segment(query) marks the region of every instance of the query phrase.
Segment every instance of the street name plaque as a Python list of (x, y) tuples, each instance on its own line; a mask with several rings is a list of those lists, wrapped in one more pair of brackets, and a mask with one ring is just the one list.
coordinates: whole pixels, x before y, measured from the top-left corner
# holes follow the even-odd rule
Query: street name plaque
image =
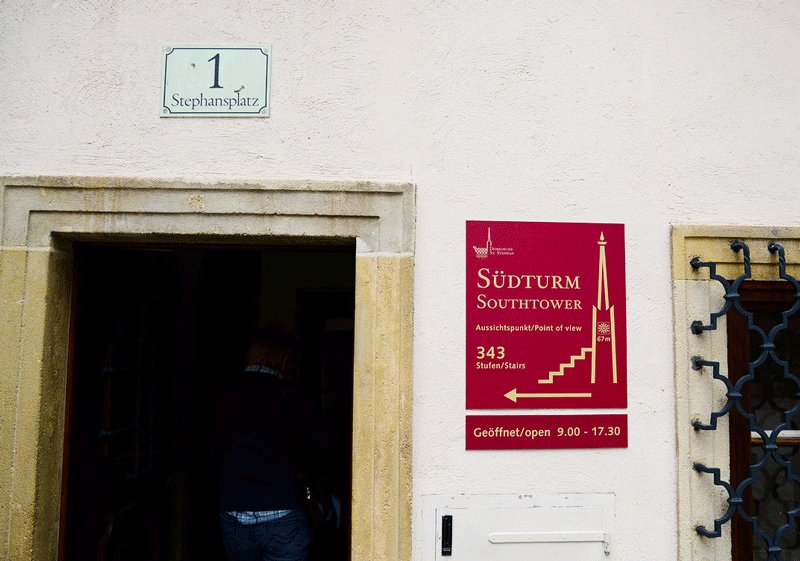
[(269, 46), (249, 47), (172, 47), (165, 47), (163, 61), (162, 117), (269, 117), (271, 68), (271, 50)]

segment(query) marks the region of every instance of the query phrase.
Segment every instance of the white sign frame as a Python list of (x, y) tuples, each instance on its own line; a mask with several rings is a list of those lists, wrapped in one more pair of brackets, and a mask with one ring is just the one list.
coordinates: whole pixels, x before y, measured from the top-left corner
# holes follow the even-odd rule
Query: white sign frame
[(161, 117), (269, 117), (270, 111), (271, 62), (271, 46), (232, 47), (228, 46), (168, 46), (163, 48), (163, 68)]

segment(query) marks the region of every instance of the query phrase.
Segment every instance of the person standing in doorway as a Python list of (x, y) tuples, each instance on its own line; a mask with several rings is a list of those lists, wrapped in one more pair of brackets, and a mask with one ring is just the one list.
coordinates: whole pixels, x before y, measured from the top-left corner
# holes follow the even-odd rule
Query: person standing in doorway
[(215, 400), (215, 434), (217, 455), (221, 530), (228, 561), (303, 561), (307, 558), (311, 541), (309, 523), (303, 506), (299, 480), (306, 449), (322, 457), (332, 453), (339, 442), (336, 432), (310, 397), (300, 392), (293, 382), (297, 348), (296, 340), (288, 331), (277, 328), (263, 328), (255, 333), (248, 352), (248, 365), (239, 375), (218, 390)]

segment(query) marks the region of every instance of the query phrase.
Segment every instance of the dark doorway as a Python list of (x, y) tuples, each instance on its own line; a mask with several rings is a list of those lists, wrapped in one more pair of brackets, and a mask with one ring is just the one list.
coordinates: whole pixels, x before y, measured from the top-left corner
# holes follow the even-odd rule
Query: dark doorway
[[(214, 469), (210, 437), (213, 395), (222, 380), (243, 368), (249, 337), (257, 326), (276, 322), (298, 331), (301, 343), (300, 381), (348, 438), (352, 432), (352, 371), (355, 246), (308, 246), (248, 248), (137, 246), (75, 244), (71, 368), (68, 386), (61, 547), (61, 561), (110, 560), (224, 560), (218, 532)], [(314, 559), (349, 560), (349, 514), (345, 512), (343, 527), (317, 535)], [(350, 449), (348, 445), (330, 467), (344, 506), (350, 503)]]

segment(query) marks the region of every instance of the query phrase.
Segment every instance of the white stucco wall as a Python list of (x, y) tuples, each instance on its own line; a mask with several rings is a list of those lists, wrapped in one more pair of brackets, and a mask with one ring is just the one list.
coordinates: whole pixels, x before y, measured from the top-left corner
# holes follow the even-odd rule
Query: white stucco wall
[[(414, 497), (417, 505), (423, 495), (609, 492), (617, 494), (611, 560), (662, 561), (676, 559), (675, 435), (670, 278), (669, 225), (674, 222), (800, 225), (800, 90), (800, 3), (772, 1), (564, 2), (559, 0), (502, 2), (421, 0), (417, 2), (201, 0), (120, 2), (0, 0), (0, 175), (114, 175), (205, 180), (308, 178), (415, 182), (417, 189), (414, 376)], [(628, 449), (477, 453), (464, 451), (464, 223), (465, 219), (618, 222), (626, 224), (630, 443)], [(271, 44), (274, 54), (271, 117), (267, 119), (160, 119), (161, 47), (168, 44), (229, 45)], [(421, 534), (414, 530), (415, 561), (424, 559)]]

